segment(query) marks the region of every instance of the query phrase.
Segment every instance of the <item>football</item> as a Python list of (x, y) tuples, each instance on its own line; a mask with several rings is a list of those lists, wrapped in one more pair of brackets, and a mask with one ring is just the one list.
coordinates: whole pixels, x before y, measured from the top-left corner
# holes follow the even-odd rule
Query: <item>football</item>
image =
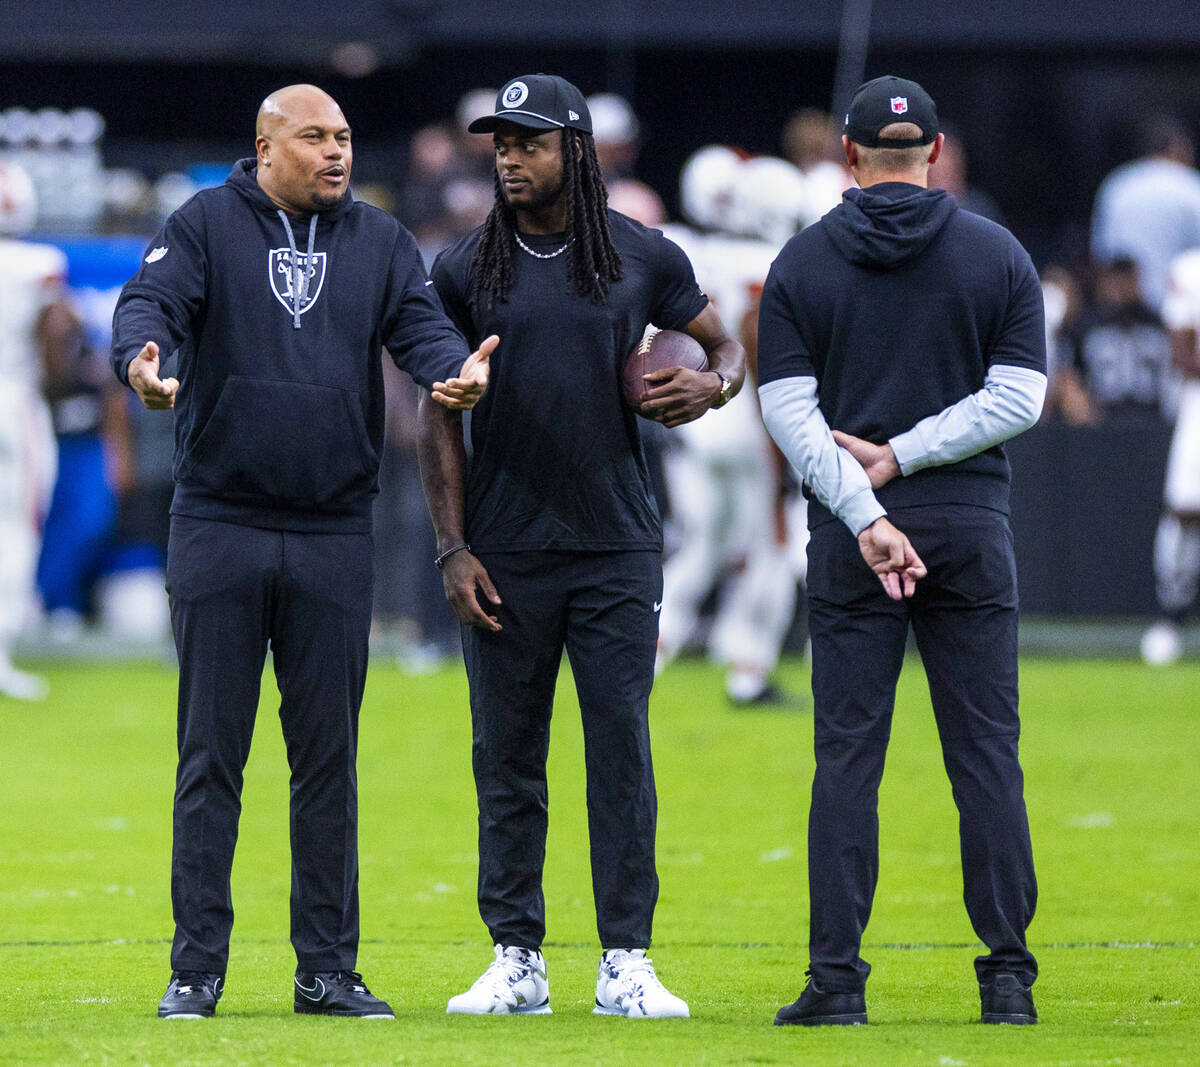
[(706, 370), (708, 366), (706, 355), (702, 345), (687, 333), (670, 330), (661, 330), (644, 337), (630, 353), (625, 362), (622, 375), (622, 391), (625, 401), (632, 409), (640, 414), (641, 404), (648, 387), (642, 376), (655, 371), (679, 367), (699, 371)]

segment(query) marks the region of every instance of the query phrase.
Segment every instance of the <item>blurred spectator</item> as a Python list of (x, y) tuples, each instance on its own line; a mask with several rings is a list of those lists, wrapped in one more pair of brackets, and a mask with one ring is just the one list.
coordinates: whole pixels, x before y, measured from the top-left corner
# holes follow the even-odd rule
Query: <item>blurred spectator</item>
[(1092, 257), (1100, 263), (1109, 263), (1119, 258), (1131, 258), (1137, 266), (1145, 304), (1157, 311), (1166, 295), (1169, 265), (1175, 255), (1200, 245), (1200, 173), (1195, 168), (1195, 147), (1187, 127), (1176, 118), (1159, 115), (1147, 119), (1138, 130), (1139, 158), (1116, 168), (1102, 181), (1094, 200), (1092, 222)]
[(939, 125), (945, 138), (939, 158), (929, 168), (930, 186), (944, 189), (952, 195), (960, 207), (1003, 225), (1005, 221), (1000, 207), (988, 193), (968, 183), (968, 170), (966, 150), (959, 130), (944, 121)]
[(125, 463), (113, 467), (114, 456), (122, 460), (128, 455), (123, 396), (113, 384), (104, 359), (87, 344), (82, 321), (69, 305), (60, 301), (43, 311), (36, 332), (47, 365), (43, 389), (51, 411), (58, 450), (58, 473), (44, 531), (37, 578), (51, 636), (65, 641), (77, 637), (92, 607), (91, 590), (100, 575), (110, 548), (116, 512), (115, 491), (129, 479)]
[(466, 162), (460, 158), (458, 137), (451, 126), (444, 124), (431, 124), (416, 130), (409, 143), (407, 171), (399, 185), (396, 213), (401, 222), (411, 231), (425, 254), (427, 261), (454, 238), (445, 199), (446, 185), (465, 174)]
[(493, 203), (493, 190), (490, 172), (480, 177), (473, 152), (475, 138), (464, 141), (465, 135), (449, 123), (436, 123), (420, 128), (410, 140), (407, 171), (399, 185), (395, 214), (417, 239), (427, 266), (439, 251), (481, 223)]
[(1083, 310), (1073, 333), (1073, 363), (1101, 417), (1169, 417), (1174, 404), (1176, 379), (1172, 372), (1168, 340), (1161, 319), (1143, 300), (1136, 264), (1130, 259), (1120, 258), (1098, 268), (1093, 299)]
[[(485, 180), (490, 191), (494, 170), (494, 150), (491, 138), (470, 135), (466, 128), (475, 118), (492, 113), (498, 90), (490, 88), (475, 88), (463, 94), (457, 104), (455, 114), (455, 133), (457, 141), (456, 156), (463, 164), (467, 175)], [(489, 193), (489, 210), (492, 198)]]
[(794, 113), (785, 125), (782, 135), (783, 156), (801, 172), (809, 187), (810, 213), (815, 221), (840, 202), (843, 192), (855, 184), (844, 161), (841, 143), (841, 124), (835, 117), (823, 110), (809, 107), (801, 109)]
[(639, 123), (629, 103), (621, 96), (611, 93), (599, 93), (588, 97), (587, 102), (592, 119), (594, 142), (599, 163), (607, 185), (617, 178), (632, 178), (639, 148)]
[(1156, 593), (1162, 616), (1143, 636), (1141, 650), (1144, 659), (1152, 665), (1166, 665), (1178, 659), (1183, 650), (1181, 624), (1200, 591), (1200, 247), (1176, 257), (1171, 263), (1169, 292), (1162, 311), (1170, 332), (1172, 354), (1183, 379), (1176, 423), (1169, 453), (1164, 488), (1164, 510), (1157, 527), (1153, 553)]
[(1093, 425), (1100, 417), (1075, 364), (1072, 334), (1076, 329), (1083, 307), (1082, 290), (1076, 278), (1065, 267), (1050, 265), (1040, 272), (1046, 323), (1048, 388), (1042, 417), (1047, 420), (1058, 414), (1069, 426)]
[(36, 326), (44, 311), (61, 299), (67, 268), (66, 256), (55, 247), (18, 240), (36, 218), (36, 194), (30, 177), (16, 165), (0, 163), (0, 695), (24, 699), (41, 699), (47, 691), (44, 680), (16, 669), (11, 660), (12, 643), (34, 613), (35, 576), (42, 522), (48, 508), (56, 471), (56, 446), (48, 410), (41, 394), (45, 364), (37, 342)]

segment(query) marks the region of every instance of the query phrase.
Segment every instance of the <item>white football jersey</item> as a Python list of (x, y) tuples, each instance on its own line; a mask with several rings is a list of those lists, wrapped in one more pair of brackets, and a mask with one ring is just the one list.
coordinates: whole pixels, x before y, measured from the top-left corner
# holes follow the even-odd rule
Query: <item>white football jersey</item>
[[(764, 241), (718, 234), (702, 234), (683, 226), (669, 225), (662, 228), (664, 233), (684, 250), (692, 263), (699, 284), (715, 307), (728, 333), (740, 342), (743, 316), (756, 306), (778, 248)], [(716, 451), (739, 448), (761, 451), (766, 447), (766, 433), (757, 404), (757, 386), (748, 373), (743, 389), (723, 408), (707, 412), (702, 418), (677, 428), (674, 432), (684, 435), (690, 446), (710, 448)]]
[(48, 304), (60, 297), (67, 273), (66, 255), (54, 246), (0, 238), (0, 381), (19, 384), (37, 390), (42, 380), (42, 365), (36, 346), (34, 333), (39, 315)]

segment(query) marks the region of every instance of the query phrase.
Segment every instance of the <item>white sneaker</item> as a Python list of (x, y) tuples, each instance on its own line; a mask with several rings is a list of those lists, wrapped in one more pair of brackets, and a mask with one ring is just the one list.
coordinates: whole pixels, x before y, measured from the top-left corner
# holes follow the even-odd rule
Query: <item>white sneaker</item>
[(1173, 663), (1181, 657), (1183, 650), (1183, 639), (1178, 627), (1172, 623), (1164, 620), (1152, 625), (1141, 638), (1140, 649), (1143, 660), (1149, 665), (1158, 666), (1165, 666)]
[(0, 695), (27, 701), (37, 701), (44, 700), (48, 694), (49, 686), (45, 679), (19, 670), (10, 664), (0, 663)]
[(540, 951), (498, 944), (494, 948), (496, 959), (468, 990), (449, 999), (446, 1011), (451, 1014), (551, 1014), (545, 961)]
[(687, 1003), (669, 992), (657, 977), (653, 964), (642, 949), (615, 949), (604, 952), (599, 965), (594, 1014), (605, 1015), (617, 1015), (634, 1018), (690, 1017)]

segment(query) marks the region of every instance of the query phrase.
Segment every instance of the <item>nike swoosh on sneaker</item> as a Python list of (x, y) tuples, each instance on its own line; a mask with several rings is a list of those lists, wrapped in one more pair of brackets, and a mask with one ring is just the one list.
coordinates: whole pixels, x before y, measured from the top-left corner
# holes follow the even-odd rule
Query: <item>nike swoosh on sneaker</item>
[(315, 977), (313, 989), (306, 989), (297, 978), (295, 981), (295, 986), (298, 992), (307, 999), (314, 1002), (320, 1001), (323, 997), (325, 992), (325, 987), (323, 981)]

